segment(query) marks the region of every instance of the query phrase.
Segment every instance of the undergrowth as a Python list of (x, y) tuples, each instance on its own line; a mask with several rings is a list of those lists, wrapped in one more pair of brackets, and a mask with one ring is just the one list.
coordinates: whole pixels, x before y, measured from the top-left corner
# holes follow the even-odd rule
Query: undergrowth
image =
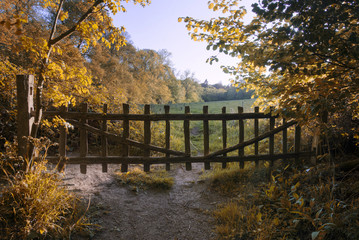
[[(330, 240), (359, 239), (359, 182), (358, 173), (347, 174), (341, 173), (334, 174), (333, 169), (327, 165), (318, 165), (318, 166), (301, 170), (287, 166), (275, 172), (272, 177), (272, 181), (251, 183), (253, 169), (245, 169), (241, 171), (228, 170), (228, 174), (223, 172), (212, 179), (217, 179), (217, 184), (222, 185), (221, 189), (226, 189), (222, 186), (238, 184), (247, 188), (235, 188), (237, 193), (232, 202), (220, 206), (214, 213), (217, 224), (215, 230), (219, 239), (234, 239), (238, 240), (251, 239), (323, 239)], [(248, 189), (248, 185), (252, 186), (251, 192)], [(227, 179), (237, 179), (232, 182)], [(238, 176), (242, 171), (242, 177)]]
[[(44, 157), (49, 144), (47, 140), (42, 139), (40, 140), (35, 140), (37, 145), (42, 145), (41, 149), (45, 152), (43, 158), (33, 163), (28, 163), (26, 171), (7, 171), (3, 168), (6, 178), (7, 184), (1, 189), (0, 196), (0, 239), (70, 239), (72, 234), (87, 224), (87, 220), (84, 216), (85, 209), (82, 209), (79, 199), (71, 193), (67, 191), (57, 173), (47, 169)], [(12, 151), (8, 155), (15, 155)], [(8, 148), (9, 151), (14, 148)]]
[(246, 164), (244, 169), (240, 169), (239, 164), (237, 163), (227, 163), (227, 167), (223, 170), (219, 164), (214, 166), (213, 170), (206, 173), (201, 176), (201, 179), (207, 179), (211, 182), (211, 187), (218, 192), (229, 195), (235, 195), (245, 191), (252, 191), (252, 186), (266, 180), (267, 169), (263, 168), (255, 169), (252, 165)]
[(170, 189), (174, 183), (174, 181), (173, 177), (170, 177), (168, 173), (166, 171), (162, 170), (158, 170), (152, 171), (147, 173), (136, 167), (136, 168), (125, 173), (118, 172), (116, 175), (117, 176), (119, 181), (123, 184), (131, 186), (133, 190), (138, 191), (138, 189)]

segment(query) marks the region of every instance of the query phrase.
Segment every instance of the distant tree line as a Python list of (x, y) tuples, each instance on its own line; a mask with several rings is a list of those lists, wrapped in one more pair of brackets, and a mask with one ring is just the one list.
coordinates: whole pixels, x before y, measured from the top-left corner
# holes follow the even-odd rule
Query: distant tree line
[(202, 96), (203, 101), (207, 102), (214, 101), (235, 100), (250, 99), (252, 96), (254, 91), (248, 91), (245, 89), (240, 89), (236, 87), (229, 85), (225, 86), (221, 83), (217, 83), (212, 85), (208, 84), (208, 83), (207, 79), (205, 82), (200, 85), (203, 87)]

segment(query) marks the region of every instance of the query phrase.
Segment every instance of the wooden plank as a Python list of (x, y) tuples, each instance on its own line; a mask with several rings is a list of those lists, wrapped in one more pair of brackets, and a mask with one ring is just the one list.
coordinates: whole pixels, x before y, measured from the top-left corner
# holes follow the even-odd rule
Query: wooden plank
[[(203, 122), (203, 126), (204, 142), (204, 156), (207, 156), (209, 153), (209, 124), (208, 120), (204, 120)], [(210, 162), (205, 162), (204, 166), (205, 170), (210, 170), (211, 166), (210, 167)], [(203, 106), (203, 114), (208, 114), (208, 106)]]
[[(239, 119), (239, 144), (243, 143), (244, 141), (244, 123), (243, 119)], [(238, 151), (238, 155), (240, 159), (242, 159), (244, 155), (244, 148), (239, 148)], [(243, 107), (238, 107), (238, 113), (239, 115), (243, 114)], [(240, 169), (243, 169), (244, 167), (244, 161), (240, 160)]]
[[(222, 148), (225, 149), (227, 148), (227, 122), (226, 120), (222, 120)], [(227, 162), (223, 162), (222, 164), (222, 168), (226, 168), (227, 166)], [(223, 107), (222, 110), (222, 114), (226, 114), (226, 107)], [(227, 153), (224, 153), (223, 156), (226, 157), (227, 155)]]
[[(185, 151), (186, 155), (190, 157), (191, 155), (190, 138), (190, 124), (189, 120), (184, 120), (184, 129), (185, 147)], [(186, 162), (186, 170), (188, 171), (192, 170), (192, 166), (190, 162)], [(189, 115), (190, 113), (190, 108), (189, 106), (185, 106), (185, 114)]]
[(82, 124), (75, 120), (68, 120), (69, 123), (80, 128), (85, 128), (87, 131), (92, 132), (99, 135), (104, 135), (109, 139), (116, 141), (121, 144), (125, 144), (127, 145), (145, 149), (150, 149), (150, 150), (164, 153), (168, 153), (172, 155), (181, 156), (186, 156), (186, 153), (182, 152), (163, 148), (151, 145), (147, 145), (130, 139), (123, 139), (123, 137), (118, 136), (118, 135), (106, 132), (104, 132), (101, 130), (91, 126), (87, 124)]
[[(62, 125), (63, 126), (60, 126), (59, 146), (59, 150), (60, 160), (58, 164), (57, 169), (60, 173), (61, 172), (64, 170), (66, 158), (66, 154), (67, 138), (67, 131), (66, 127)], [(66, 112), (68, 111), (68, 107), (66, 106), (62, 106), (61, 109), (61, 111)]]
[[(170, 140), (171, 128), (170, 121), (168, 120), (166, 120), (165, 140), (166, 142), (166, 149), (169, 150), (170, 148)], [(168, 105), (166, 105), (164, 106), (165, 114), (169, 114), (170, 112), (170, 106)], [(166, 171), (170, 171), (170, 163), (166, 163)], [(166, 153), (166, 157), (169, 158), (170, 156), (170, 154), (168, 153)]]
[(239, 118), (244, 119), (265, 119), (271, 117), (270, 114), (258, 113), (244, 113), (239, 116), (237, 113), (216, 114), (210, 114), (206, 115), (200, 114), (155, 114), (148, 115), (138, 114), (110, 114), (104, 115), (101, 113), (88, 113), (84, 115), (80, 113), (76, 112), (72, 112), (62, 113), (59, 111), (48, 111), (44, 113), (44, 117), (50, 118), (56, 116), (60, 116), (66, 119), (78, 119), (84, 117), (89, 120), (126, 120), (143, 121), (147, 120), (152, 121), (179, 120), (178, 121), (188, 120), (192, 121), (215, 120), (221, 121), (219, 120), (239, 120)]
[[(82, 157), (86, 157), (88, 153), (88, 133), (86, 129), (82, 128), (81, 130), (80, 128), (80, 156)], [(86, 103), (82, 103), (80, 107), (81, 109), (80, 108), (81, 113), (85, 113), (84, 114), (80, 121), (83, 124), (87, 124), (86, 114), (88, 111), (88, 104)], [(86, 174), (87, 168), (85, 164), (80, 164), (80, 171), (82, 174)]]
[[(130, 130), (129, 122), (128, 118), (125, 117), (123, 120), (123, 127), (122, 140), (125, 140), (129, 138)], [(128, 157), (129, 155), (129, 145), (126, 144), (122, 144), (122, 156), (124, 157)], [(129, 105), (127, 104), (123, 104), (123, 112), (124, 116), (127, 116), (129, 113)], [(121, 164), (121, 172), (127, 172), (128, 170), (128, 165), (126, 164)]]
[[(111, 156), (105, 157), (97, 156), (75, 157), (74, 156), (68, 159), (67, 164), (77, 164), (81, 163), (90, 164), (102, 164), (100, 163), (117, 164), (123, 163), (130, 164), (142, 164), (146, 163), (151, 164), (163, 164), (169, 161), (169, 159), (165, 157), (154, 157), (132, 156), (127, 157), (117, 156)], [(182, 157), (171, 157), (170, 160), (171, 163), (181, 163), (188, 162), (192, 163), (215, 162), (239, 162), (238, 156), (229, 156), (225, 157), (221, 156), (217, 156), (212, 158), (201, 156), (196, 156), (190, 157), (186, 156)], [(268, 155), (270, 154), (262, 155), (251, 155), (243, 157), (243, 161), (254, 161), (258, 159), (263, 160), (268, 160), (287, 159), (294, 158), (297, 156), (306, 157), (312, 155), (312, 152), (302, 152), (298, 154), (293, 152), (285, 154), (280, 154)], [(49, 156), (46, 158), (49, 162), (54, 163), (58, 163), (58, 156)]]
[[(101, 135), (101, 141), (102, 149), (101, 153), (102, 157), (107, 157), (108, 155), (108, 143), (107, 139), (105, 135)], [(101, 130), (105, 132), (108, 130), (107, 124), (107, 120), (102, 120), (102, 126)], [(107, 172), (108, 170), (108, 165), (106, 164), (102, 164), (102, 172)], [(107, 114), (108, 109), (108, 105), (106, 104), (104, 104), (103, 107), (103, 114)]]
[(234, 151), (238, 149), (252, 144), (258, 141), (260, 141), (268, 137), (281, 131), (285, 128), (287, 128), (291, 126), (296, 124), (296, 121), (291, 121), (287, 123), (286, 124), (276, 128), (271, 131), (268, 132), (260, 135), (257, 137), (239, 144), (237, 144), (231, 147), (229, 147), (225, 149), (214, 152), (208, 155), (209, 158), (224, 154), (229, 152)]
[[(144, 123), (144, 144), (149, 145), (151, 144), (151, 121), (149, 120), (145, 120)], [(145, 105), (144, 108), (144, 114), (146, 115), (150, 115), (150, 105)], [(145, 157), (149, 157), (150, 155), (150, 149), (146, 148), (148, 149), (144, 149), (144, 155)], [(145, 172), (149, 172), (150, 170), (150, 165), (148, 164), (144, 164), (144, 170)]]
[[(300, 153), (301, 137), (301, 128), (299, 124), (298, 123), (295, 127), (295, 152), (296, 154)], [(298, 167), (300, 163), (300, 159), (298, 154), (295, 158), (295, 162)]]
[[(254, 136), (256, 139), (259, 135), (259, 120), (260, 119), (256, 118), (254, 120)], [(257, 141), (254, 146), (255, 153), (253, 154), (258, 155), (259, 155), (259, 142)], [(259, 107), (255, 107), (254, 109), (255, 113), (259, 113)], [(259, 160), (255, 161), (255, 165), (258, 169), (259, 165)]]

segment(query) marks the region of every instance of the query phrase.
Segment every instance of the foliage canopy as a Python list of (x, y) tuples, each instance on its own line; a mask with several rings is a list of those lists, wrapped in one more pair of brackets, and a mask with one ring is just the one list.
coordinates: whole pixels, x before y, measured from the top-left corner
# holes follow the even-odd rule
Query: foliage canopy
[[(243, 20), (246, 10), (239, 6), (239, 0), (210, 0), (207, 5), (214, 11), (221, 11), (225, 15), (208, 20), (200, 20), (189, 17), (180, 18), (179, 21), (184, 20), (192, 38), (198, 41), (206, 41), (209, 49), (217, 50), (234, 57), (238, 58), (238, 66), (223, 67), (223, 71), (235, 75), (234, 84), (239, 84), (249, 89), (254, 89), (262, 102), (264, 106), (277, 105), (287, 115), (303, 120), (321, 120), (331, 113), (333, 117), (347, 112), (354, 118), (359, 118), (359, 80), (358, 76), (359, 50), (358, 36), (359, 32), (359, 6), (356, 0), (343, 1), (335, 0), (330, 1), (312, 0), (297, 1), (293, 0), (261, 0), (257, 3), (252, 5), (252, 10), (256, 15), (250, 23), (246, 24)], [(210, 61), (217, 60), (214, 56)]]

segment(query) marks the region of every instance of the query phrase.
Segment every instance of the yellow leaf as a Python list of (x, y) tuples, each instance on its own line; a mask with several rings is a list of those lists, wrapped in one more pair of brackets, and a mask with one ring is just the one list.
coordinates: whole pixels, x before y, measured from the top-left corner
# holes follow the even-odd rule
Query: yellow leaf
[(210, 9), (212, 9), (214, 6), (213, 2), (212, 4), (211, 2), (208, 7)]
[(182, 18), (178, 18), (178, 22), (182, 22)]
[(275, 218), (273, 221), (274, 225), (278, 226), (280, 222), (278, 218)]

